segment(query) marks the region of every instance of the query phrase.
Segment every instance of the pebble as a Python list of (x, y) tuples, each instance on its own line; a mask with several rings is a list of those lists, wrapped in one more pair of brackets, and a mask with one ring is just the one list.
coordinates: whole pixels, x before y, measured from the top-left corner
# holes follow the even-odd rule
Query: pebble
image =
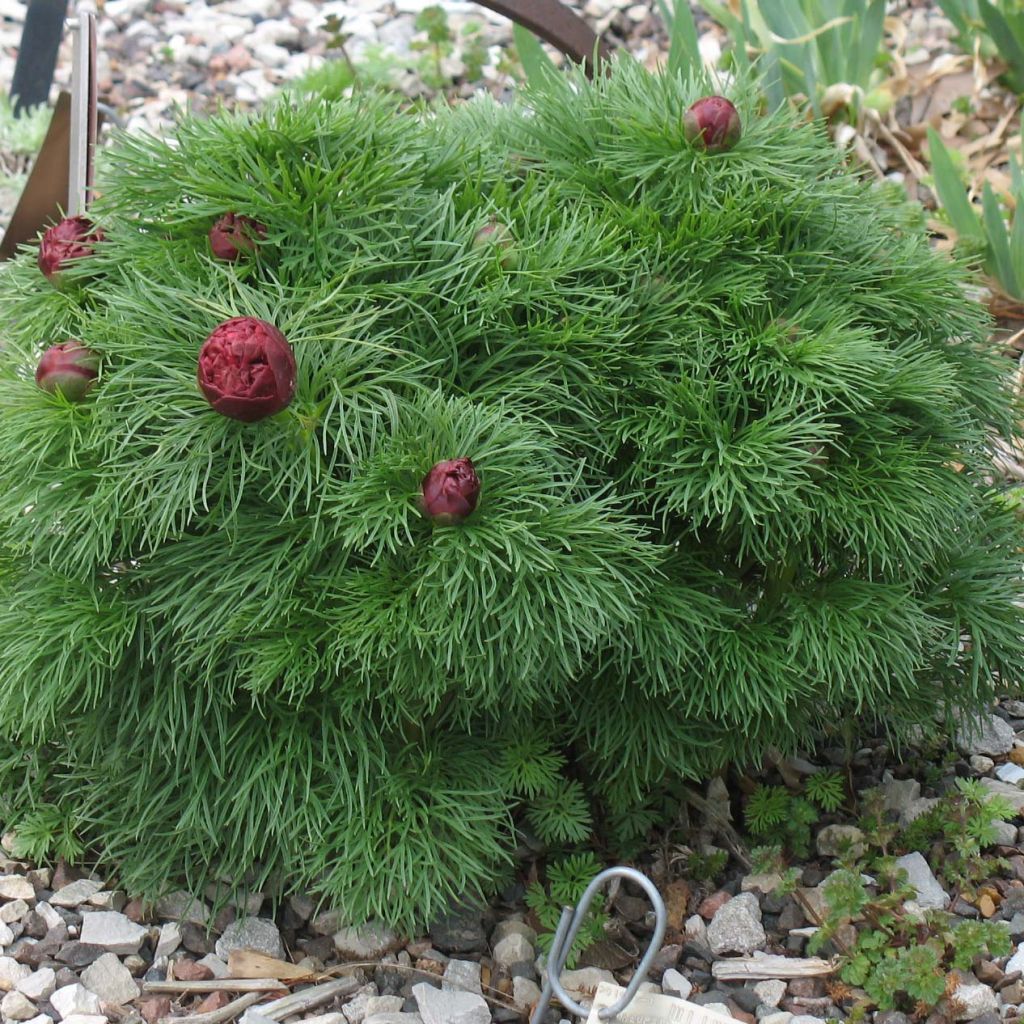
[(33, 1002), (24, 994), (17, 990), (12, 990), (6, 994), (0, 1002), (0, 1015), (9, 1020), (26, 1021), (36, 1016), (37, 1009)]
[(662, 989), (665, 994), (683, 999), (688, 999), (693, 990), (693, 985), (682, 973), (675, 969), (665, 970), (662, 980)]
[(79, 879), (60, 888), (50, 897), (49, 902), (53, 907), (75, 908), (84, 903), (103, 888), (103, 882), (87, 879)]
[(938, 881), (921, 853), (916, 851), (896, 859), (895, 866), (906, 871), (909, 884), (917, 891), (916, 903), (924, 910), (934, 909), (939, 910), (945, 909), (949, 902), (949, 896)]
[(57, 989), (48, 999), (63, 1021), (74, 1014), (95, 1015), (100, 1013), (100, 1001), (96, 994), (88, 990), (80, 982)]
[(539, 1001), (542, 993), (536, 982), (528, 978), (517, 976), (512, 978), (512, 998), (516, 1006), (522, 1010), (529, 1010)]
[(148, 934), (147, 929), (133, 922), (122, 913), (113, 911), (99, 911), (86, 915), (83, 919), (81, 934), (82, 943), (97, 946), (109, 952), (119, 954), (137, 954)]
[(226, 962), (230, 953), (236, 950), (254, 950), (278, 959), (285, 958), (285, 952), (278, 927), (269, 919), (254, 917), (244, 917), (228, 925), (215, 946), (215, 954)]
[(819, 856), (832, 858), (845, 854), (855, 857), (861, 857), (867, 850), (863, 831), (855, 826), (835, 824), (823, 827), (818, 833), (816, 839), (816, 846)]
[(165, 895), (156, 902), (154, 909), (156, 914), (160, 917), (179, 924), (190, 923), (205, 927), (210, 919), (210, 910), (207, 905), (186, 891), (178, 890)]
[(1024, 768), (1011, 762), (1007, 762), (998, 766), (995, 770), (996, 777), (1002, 781), (1011, 784), (1017, 785), (1024, 780)]
[(970, 755), (969, 762), (971, 768), (976, 774), (983, 775), (993, 770), (995, 763), (993, 759), (984, 755)]
[[(480, 962), (451, 959), (445, 967), (442, 980), (442, 989), (450, 991), (467, 991), (482, 996), (481, 975), (481, 967)], [(532, 949), (530, 958), (532, 960)]]
[(730, 953), (748, 955), (763, 947), (767, 939), (761, 920), (760, 903), (755, 895), (747, 893), (734, 897), (719, 908), (707, 929), (708, 939), (712, 953), (719, 955)]
[(990, 713), (973, 716), (962, 714), (957, 716), (958, 722), (953, 738), (954, 745), (965, 755), (979, 754), (991, 757), (1006, 755), (1012, 749), (1015, 736), (1012, 727), (1001, 718)]
[(334, 934), (333, 939), (336, 951), (342, 959), (357, 960), (375, 959), (400, 944), (395, 932), (379, 922), (371, 922), (359, 927), (348, 927), (340, 930)]
[(54, 969), (47, 967), (43, 967), (31, 973), (17, 983), (16, 989), (35, 1002), (39, 1002), (48, 999), (56, 989), (56, 975)]
[(29, 904), (22, 899), (16, 899), (14, 901), (0, 905), (0, 923), (11, 924), (22, 920), (29, 912)]
[(787, 992), (787, 984), (783, 981), (776, 979), (769, 979), (757, 983), (753, 986), (753, 990), (762, 1004), (769, 1007), (778, 1007)]
[(140, 989), (129, 971), (114, 953), (106, 953), (86, 969), (81, 976), (83, 986), (97, 995), (103, 1004), (124, 1005), (138, 998), (140, 994)]
[(534, 948), (524, 935), (512, 933), (507, 935), (496, 944), (493, 950), (493, 958), (496, 964), (505, 967), (515, 964), (531, 961), (534, 957)]
[(9, 900), (35, 900), (35, 890), (25, 877), (18, 875), (2, 875), (0, 879), (0, 899)]
[(0, 991), (5, 992), (15, 988), (17, 984), (32, 973), (32, 969), (28, 966), (20, 963), (8, 956), (0, 956)]
[(491, 1018), (487, 1003), (481, 996), (471, 993), (439, 990), (427, 983), (421, 983), (413, 987), (412, 994), (416, 1002), (423, 1024), (491, 1024)]
[(956, 1002), (959, 1006), (956, 1019), (960, 1021), (971, 1021), (985, 1013), (999, 1010), (999, 1000), (996, 994), (989, 986), (981, 984), (961, 984), (955, 991)]

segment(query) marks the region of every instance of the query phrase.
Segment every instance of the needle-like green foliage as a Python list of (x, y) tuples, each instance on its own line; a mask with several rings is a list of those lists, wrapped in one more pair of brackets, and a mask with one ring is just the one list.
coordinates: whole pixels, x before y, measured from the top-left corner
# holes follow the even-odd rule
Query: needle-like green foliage
[[(638, 814), (667, 785), (798, 742), (856, 716), (876, 716), (896, 733), (948, 704), (979, 705), (1018, 679), (1021, 655), (1019, 536), (989, 485), (990, 444), (1013, 423), (1002, 365), (984, 348), (985, 316), (963, 298), (959, 269), (933, 253), (903, 211), (841, 169), (825, 137), (783, 113), (759, 118), (740, 94), (745, 135), (733, 151), (709, 156), (686, 144), (681, 115), (707, 85), (647, 73), (625, 60), (596, 82), (552, 76), (529, 100), (505, 109), (485, 100), (423, 116), (401, 113), (389, 99), (274, 104), (263, 114), (182, 121), (172, 141), (123, 137), (112, 152), (93, 213), (108, 239), (53, 289), (27, 252), (4, 275), (0, 305), (6, 336), (0, 356), (0, 588), (1, 818), (8, 827), (54, 820), (118, 863), (133, 890), (210, 880), (316, 889), (355, 920), (373, 914), (411, 928), (457, 898), (488, 890), (508, 867), (516, 821), (557, 846)], [(252, 425), (221, 418), (196, 388), (197, 350), (218, 322), (242, 314), (273, 321), (293, 345), (299, 371), (296, 398), (284, 412)], [(436, 461), (471, 457), (483, 482), (479, 506), (460, 527), (433, 527), (416, 505), (422, 478)], [(103, 356), (98, 384), (79, 405), (40, 391), (32, 377), (43, 346), (74, 336)], [(227, 210), (267, 226), (255, 256), (228, 264), (210, 257), (207, 230)], [(508, 228), (512, 247), (473, 245), (476, 232), (493, 220)]]

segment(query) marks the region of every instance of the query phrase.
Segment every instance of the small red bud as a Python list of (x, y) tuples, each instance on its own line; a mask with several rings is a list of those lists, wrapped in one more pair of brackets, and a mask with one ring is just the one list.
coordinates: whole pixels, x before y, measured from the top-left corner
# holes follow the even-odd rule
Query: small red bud
[(454, 460), (442, 461), (433, 466), (422, 480), (421, 509), (437, 525), (454, 525), (462, 522), (475, 510), (480, 492), (481, 486), (472, 461), (468, 458), (459, 458)]
[(741, 133), (741, 122), (735, 106), (726, 98), (719, 96), (709, 96), (698, 100), (688, 109), (683, 118), (684, 136), (692, 145), (709, 153), (723, 152), (730, 149), (739, 141)]
[(226, 321), (217, 326), (204, 343), (199, 354), (197, 376), (198, 385), (212, 407), (222, 415), (245, 422), (254, 422), (283, 410), (292, 400), (296, 385), (296, 364), (291, 347), (279, 329), (266, 321), (249, 317), (238, 317)]
[(250, 253), (255, 249), (257, 242), (266, 239), (266, 227), (252, 218), (231, 212), (223, 215), (214, 223), (209, 232), (209, 239), (211, 250), (215, 258), (226, 261), (237, 261), (243, 254)]
[(42, 273), (55, 284), (58, 284), (59, 273), (70, 261), (90, 256), (94, 250), (94, 243), (102, 241), (104, 237), (102, 230), (93, 224), (89, 218), (82, 216), (68, 217), (51, 227), (42, 236), (38, 256), (38, 266)]
[(474, 249), (482, 249), (486, 247), (493, 247), (501, 251), (500, 264), (503, 268), (509, 268), (514, 262), (514, 255), (513, 251), (514, 239), (511, 231), (507, 225), (499, 221), (492, 219), (475, 233), (472, 244)]
[(99, 356), (74, 339), (51, 346), (45, 351), (38, 364), (35, 376), (38, 387), (52, 395), (59, 391), (68, 401), (80, 402), (92, 387), (98, 374)]

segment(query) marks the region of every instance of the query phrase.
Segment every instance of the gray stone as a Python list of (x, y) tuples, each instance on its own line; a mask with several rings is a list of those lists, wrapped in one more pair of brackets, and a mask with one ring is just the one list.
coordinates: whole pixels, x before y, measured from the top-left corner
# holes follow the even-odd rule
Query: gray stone
[(755, 895), (746, 893), (734, 897), (718, 909), (707, 929), (708, 939), (712, 952), (718, 956), (728, 953), (748, 955), (764, 946), (767, 937), (761, 922), (760, 905)]
[(130, 972), (112, 952), (102, 956), (85, 970), (81, 976), (82, 984), (100, 998), (101, 1002), (116, 1005), (124, 1005), (130, 1003), (140, 995), (140, 990)]
[(214, 978), (224, 978), (229, 976), (230, 972), (228, 966), (225, 961), (213, 954), (209, 954), (196, 961), (199, 964), (208, 967), (213, 974)]
[(119, 890), (101, 890), (89, 897), (86, 902), (90, 906), (103, 910), (107, 910), (120, 911), (125, 906), (126, 900), (126, 896), (124, 892)]
[(64, 924), (64, 920), (48, 901), (40, 901), (35, 904), (34, 910), (42, 919), (45, 925), (48, 930), (60, 926)]
[(111, 911), (100, 911), (84, 915), (80, 936), (82, 943), (101, 947), (108, 952), (125, 955), (138, 953), (148, 933), (147, 929), (133, 922), (122, 913)]
[(341, 1008), (348, 1024), (362, 1024), (366, 1015), (366, 1006), (369, 999), (377, 995), (378, 991), (375, 984), (371, 983), (364, 986), (346, 1003)]
[(919, 781), (915, 779), (899, 780), (892, 777), (887, 771), (883, 776), (883, 781), (880, 787), (884, 809), (900, 813), (910, 804), (917, 800), (921, 793), (921, 786)]
[(979, 984), (962, 984), (955, 990), (955, 999), (960, 1008), (957, 1013), (956, 1019), (962, 1021), (970, 1021), (990, 1011), (999, 1011), (999, 1001), (994, 990), (987, 985)]
[(48, 999), (56, 989), (56, 976), (54, 970), (48, 967), (44, 967), (37, 970), (18, 982), (16, 988), (35, 1003)]
[(996, 841), (996, 845), (1009, 846), (1017, 846), (1017, 827), (1009, 822), (998, 821), (993, 823), (993, 826), (997, 836)]
[(509, 935), (518, 934), (524, 937), (532, 946), (536, 946), (536, 931), (523, 921), (512, 919), (500, 921), (495, 927), (491, 935), (492, 948)]
[(1024, 942), (1021, 942), (1003, 969), (1006, 974), (1011, 974), (1018, 971), (1024, 972)]
[(0, 880), (0, 899), (9, 900), (22, 900), (31, 901), (35, 899), (35, 890), (27, 879), (19, 875), (1, 875)]
[(934, 875), (921, 853), (915, 851), (896, 859), (895, 864), (897, 868), (901, 868), (907, 872), (908, 883), (917, 891), (916, 903), (924, 910), (942, 910), (949, 904), (949, 897)]
[(998, 766), (995, 771), (996, 777), (1006, 783), (1013, 785), (1019, 785), (1024, 779), (1024, 768), (1011, 762), (1007, 762)]
[(75, 908), (84, 903), (103, 888), (103, 883), (90, 879), (79, 879), (64, 886), (58, 890), (50, 897), (49, 902), (53, 907)]
[(990, 778), (982, 778), (980, 783), (991, 793), (1005, 798), (1018, 813), (1024, 813), (1024, 790), (1014, 785)]
[(898, 817), (899, 822), (901, 826), (905, 827), (911, 823), (923, 814), (929, 811), (940, 802), (938, 798), (919, 797), (908, 804), (900, 810)]
[(986, 774), (994, 768), (995, 764), (994, 760), (984, 755), (976, 754), (970, 756), (969, 763), (972, 770), (977, 774), (981, 775)]
[(73, 984), (57, 989), (50, 997), (50, 1004), (63, 1020), (75, 1014), (98, 1015), (101, 1011), (99, 998), (81, 984)]
[(279, 931), (274, 922), (267, 919), (255, 917), (244, 917), (229, 925), (216, 943), (215, 952), (218, 957), (226, 962), (231, 952), (238, 950), (254, 950), (278, 959), (285, 958), (285, 952)]
[(421, 983), (413, 987), (412, 994), (416, 1001), (423, 1024), (491, 1024), (491, 1015), (487, 1004), (481, 996), (471, 993), (438, 990), (428, 983)]
[(475, 908), (462, 906), (453, 908), (430, 924), (429, 933), (435, 948), (447, 954), (488, 951), (487, 932), (484, 919), (484, 911)]
[(15, 988), (17, 984), (32, 973), (31, 967), (16, 961), (12, 957), (0, 956), (0, 991), (5, 992)]
[(866, 851), (865, 837), (863, 831), (855, 826), (835, 824), (823, 827), (818, 833), (816, 839), (816, 845), (818, 854), (823, 857), (836, 857), (848, 852), (852, 857), (861, 857)]
[(693, 985), (683, 974), (674, 968), (670, 968), (664, 972), (661, 983), (664, 994), (683, 999), (688, 999), (693, 990)]
[(719, 1002), (711, 1002), (709, 1003), (703, 1004), (703, 1009), (710, 1012), (719, 1014), (730, 1019), (732, 1016), (731, 1010), (727, 1004)]
[(109, 1024), (109, 1018), (102, 1014), (86, 1014), (76, 1013), (64, 1018), (64, 1024)]
[(507, 935), (494, 946), (493, 953), (494, 962), (500, 966), (507, 967), (513, 964), (531, 961), (534, 957), (534, 949), (530, 942), (521, 934), (514, 933)]
[(380, 1015), (401, 1012), (405, 1001), (402, 996), (372, 996), (367, 1000), (366, 1007), (366, 1016), (371, 1018), (376, 1015)]
[(416, 1013), (403, 1013), (392, 1013), (378, 1014), (364, 1019), (363, 1024), (426, 1024), (420, 1014)]
[(753, 990), (763, 1005), (770, 1007), (778, 1007), (781, 1001), (785, 997), (787, 990), (787, 983), (778, 979), (771, 979), (758, 982), (753, 986)]
[(0, 1015), (9, 1020), (26, 1021), (37, 1015), (37, 1009), (33, 1002), (25, 995), (16, 989), (7, 993), (0, 1002)]
[(180, 924), (176, 922), (170, 922), (161, 926), (159, 936), (155, 950), (155, 957), (169, 956), (180, 946), (182, 937)]
[(616, 983), (614, 977), (610, 971), (594, 967), (587, 967), (576, 970), (563, 971), (560, 977), (560, 982), (568, 994), (578, 1002), (585, 998), (592, 997), (602, 982)]
[(953, 739), (955, 746), (965, 755), (978, 754), (994, 757), (1009, 753), (1013, 748), (1015, 733), (1011, 726), (996, 715), (989, 713), (973, 715), (966, 713), (959, 713)]
[(744, 876), (741, 882), (741, 892), (759, 892), (767, 895), (773, 893), (783, 882), (782, 874), (775, 872), (768, 872), (770, 873), (755, 874)]
[(11, 902), (0, 905), (0, 922), (7, 924), (11, 924), (22, 920), (29, 912), (29, 904), (22, 899), (18, 899)]
[(516, 976), (512, 980), (512, 997), (516, 1007), (523, 1011), (530, 1010), (540, 999), (542, 992), (536, 982), (528, 978)]
[(351, 960), (359, 960), (376, 959), (400, 944), (395, 932), (380, 922), (372, 921), (360, 927), (347, 927), (336, 932), (333, 937), (336, 950), (341, 958)]
[(0, 922), (0, 948), (9, 946), (15, 941), (15, 936), (10, 926), (5, 923)]
[(442, 989), (452, 991), (468, 991), (482, 996), (481, 975), (481, 966), (478, 962), (452, 959), (445, 966), (442, 982)]
[(800, 1014), (792, 1016), (790, 1024), (825, 1024), (822, 1018), (807, 1014)]
[(760, 1024), (791, 1024), (793, 1018), (793, 1014), (787, 1011), (782, 1011), (775, 1013), (766, 1015), (760, 1019)]
[(208, 906), (187, 892), (180, 890), (168, 894), (160, 898), (155, 905), (155, 911), (158, 916), (179, 923), (190, 923), (206, 927), (210, 916), (210, 911)]
[(39, 1014), (33, 1018), (26, 1024), (54, 1024), (54, 1018), (47, 1014)]

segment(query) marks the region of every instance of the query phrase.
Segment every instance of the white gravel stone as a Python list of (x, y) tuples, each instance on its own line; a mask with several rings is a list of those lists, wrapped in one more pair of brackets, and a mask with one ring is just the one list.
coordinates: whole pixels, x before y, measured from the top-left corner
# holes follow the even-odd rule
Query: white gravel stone
[(769, 1014), (761, 1018), (759, 1024), (790, 1024), (793, 1019), (793, 1013), (786, 1011), (780, 1011), (780, 1012)]
[(35, 971), (17, 983), (16, 989), (35, 1002), (49, 999), (56, 989), (55, 972), (52, 968), (44, 967)]
[(510, 919), (498, 923), (493, 930), (491, 936), (492, 948), (508, 936), (512, 934), (518, 934), (524, 937), (531, 945), (535, 946), (537, 937), (535, 930), (521, 920)]
[(371, 983), (364, 986), (346, 1003), (342, 1007), (342, 1012), (348, 1024), (363, 1024), (366, 1014), (366, 1006), (369, 999), (378, 994), (377, 986)]
[(958, 723), (953, 739), (955, 745), (964, 755), (979, 754), (989, 756), (998, 756), (1009, 753), (1013, 749), (1014, 731), (1008, 723), (994, 714), (985, 713), (974, 716), (964, 714), (958, 716)]
[(719, 908), (708, 926), (708, 939), (712, 952), (719, 956), (727, 953), (748, 955), (763, 947), (767, 939), (761, 920), (760, 906), (757, 897), (751, 893), (746, 893), (734, 897)]
[(103, 910), (120, 911), (125, 905), (126, 901), (126, 894), (120, 890), (100, 890), (86, 900), (87, 905)]
[(693, 989), (692, 983), (680, 972), (673, 967), (664, 972), (661, 985), (664, 994), (683, 999), (688, 999)]
[(62, 923), (63, 919), (48, 901), (38, 901), (34, 907), (34, 911), (42, 918), (48, 929), (55, 927)]
[(124, 1006), (140, 996), (140, 990), (130, 972), (113, 953), (105, 953), (82, 972), (81, 981), (86, 988), (98, 996), (102, 1003)]
[(896, 859), (895, 864), (897, 868), (902, 868), (907, 872), (908, 882), (917, 892), (916, 904), (924, 909), (945, 909), (949, 902), (949, 896), (938, 881), (920, 852), (916, 851)]
[(491, 1017), (488, 1005), (482, 997), (471, 993), (438, 990), (426, 982), (414, 986), (412, 990), (423, 1024), (491, 1024)]
[(762, 1004), (769, 1007), (777, 1007), (786, 994), (787, 990), (787, 983), (778, 979), (771, 979), (758, 982), (752, 987)]
[(481, 967), (480, 962), (453, 959), (448, 962), (445, 968), (442, 980), (442, 989), (450, 991), (468, 991), (482, 996), (481, 973)]
[(33, 972), (29, 966), (19, 963), (10, 957), (0, 956), (0, 992), (6, 992), (16, 988), (17, 984)]
[(962, 984), (955, 990), (955, 1001), (963, 1008), (958, 1011), (956, 1019), (960, 1021), (971, 1021), (985, 1013), (999, 1010), (999, 1001), (995, 992), (988, 985), (980, 984)]
[(157, 901), (154, 908), (157, 915), (161, 918), (178, 923), (190, 923), (206, 927), (210, 917), (210, 910), (208, 906), (188, 893), (182, 890), (178, 890), (167, 894)]
[(998, 766), (995, 771), (995, 776), (1002, 781), (1011, 784), (1016, 785), (1024, 781), (1024, 768), (1011, 762), (1007, 762)]
[(1011, 823), (1002, 821), (998, 821), (994, 823), (994, 829), (997, 835), (996, 844), (1004, 846), (1017, 846), (1017, 827)]
[(215, 978), (224, 978), (230, 976), (230, 971), (226, 962), (214, 954), (207, 954), (196, 962), (207, 967), (211, 970)]
[(50, 898), (49, 902), (53, 907), (75, 908), (84, 903), (103, 888), (103, 882), (87, 879), (79, 879), (57, 890)]
[(540, 999), (542, 993), (540, 987), (531, 979), (515, 975), (512, 980), (512, 998), (517, 1008), (523, 1011), (531, 1009)]
[(366, 1006), (366, 1016), (370, 1018), (377, 1015), (400, 1013), (404, 1004), (404, 998), (401, 996), (379, 996), (371, 996), (367, 1001)]
[(11, 902), (0, 905), (0, 923), (9, 924), (20, 921), (29, 913), (29, 905), (24, 899), (18, 899)]
[(1, 875), (0, 880), (0, 899), (9, 900), (35, 900), (35, 891), (31, 884), (25, 877), (18, 875)]
[(0, 1002), (0, 1015), (9, 1020), (20, 1021), (27, 1021), (37, 1015), (37, 1009), (33, 1002), (25, 995), (16, 989), (7, 993)]
[(33, 1018), (26, 1024), (54, 1024), (54, 1018), (47, 1014), (39, 1014)]
[(0, 922), (0, 948), (10, 946), (14, 941), (15, 937), (13, 932), (9, 925)]
[(566, 992), (578, 1002), (585, 998), (591, 998), (602, 982), (616, 983), (614, 977), (610, 971), (594, 967), (586, 967), (577, 970), (563, 971), (560, 977), (560, 981)]
[(1016, 952), (1010, 958), (1006, 965), (1003, 969), (1006, 974), (1011, 974), (1017, 971), (1024, 971), (1024, 941), (1018, 945)]
[(994, 769), (995, 763), (993, 759), (984, 755), (970, 755), (969, 762), (972, 771), (978, 774), (986, 774)]
[(498, 966), (506, 967), (516, 964), (530, 961), (535, 957), (534, 949), (530, 942), (521, 934), (512, 933), (500, 940), (493, 948), (493, 959)]
[(50, 997), (49, 1002), (63, 1021), (73, 1015), (100, 1015), (100, 1001), (97, 995), (87, 989), (79, 982), (56, 990)]
[(161, 926), (155, 952), (155, 957), (169, 956), (181, 945), (181, 925), (172, 921)]
[(1018, 814), (1024, 814), (1024, 790), (1016, 786), (991, 778), (981, 778), (981, 783), (990, 793), (1003, 797), (1014, 807)]
[(124, 955), (138, 953), (148, 933), (147, 929), (133, 922), (122, 913), (110, 911), (100, 911), (84, 915), (80, 936), (83, 943), (99, 946), (112, 953)]
[(334, 934), (333, 939), (338, 955), (344, 959), (356, 960), (375, 959), (400, 943), (395, 932), (379, 922), (369, 922), (363, 926), (343, 928)]

